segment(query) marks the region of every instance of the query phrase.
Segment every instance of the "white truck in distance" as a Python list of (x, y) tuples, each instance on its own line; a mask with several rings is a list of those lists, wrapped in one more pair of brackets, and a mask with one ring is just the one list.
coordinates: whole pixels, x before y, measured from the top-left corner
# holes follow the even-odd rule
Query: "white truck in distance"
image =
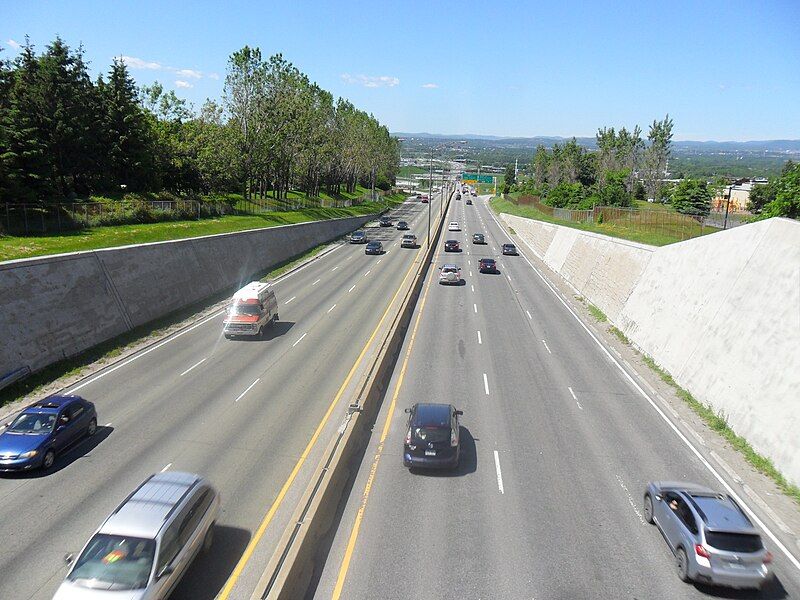
[(237, 336), (260, 336), (267, 325), (279, 319), (277, 301), (274, 292), (269, 289), (266, 283), (256, 281), (248, 284), (235, 293), (226, 309), (226, 316), (224, 320), (223, 333), (227, 339)]

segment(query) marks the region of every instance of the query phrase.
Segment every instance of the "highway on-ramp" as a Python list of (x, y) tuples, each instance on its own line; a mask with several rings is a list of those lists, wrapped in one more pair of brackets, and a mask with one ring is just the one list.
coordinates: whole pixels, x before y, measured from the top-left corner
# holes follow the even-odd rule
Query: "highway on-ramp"
[[(800, 598), (800, 571), (767, 535), (764, 542), (774, 555), (778, 582), (760, 595), (684, 584), (677, 577), (672, 554), (656, 528), (644, 522), (642, 506), (643, 489), (649, 480), (687, 480), (722, 489), (714, 474), (633, 383), (523, 256), (501, 256), (501, 244), (510, 241), (481, 197), (472, 205), (453, 201), (448, 220), (460, 221), (462, 232), (443, 235), (461, 240), (463, 252), (444, 254), (442, 241), (435, 265), (451, 262), (461, 265), (465, 286), (438, 286), (436, 269), (430, 273), (365, 455), (315, 591), (315, 598), (372, 599), (440, 598), (444, 599), (725, 598)], [(463, 411), (461, 464), (455, 472), (409, 472), (401, 462), (407, 408), (417, 402), (450, 402)], [(479, 274), (476, 261), (483, 256), (498, 259), (500, 275)], [(472, 245), (473, 232), (486, 233), (487, 246)]]
[[(171, 598), (198, 600), (214, 598), (226, 583), (274, 504), (278, 511), (265, 529), (261, 544), (249, 549), (252, 557), (238, 579), (230, 598), (247, 598), (286, 523), (332, 431), (339, 425), (348, 400), (345, 382), (420, 250), (400, 248), (403, 231), (375, 226), (367, 229), (369, 238), (382, 241), (387, 252), (380, 256), (365, 256), (364, 246), (339, 243), (332, 251), (274, 283), (280, 319), (261, 340), (225, 340), (222, 335), (222, 313), (217, 313), (160, 343), (69, 388), (96, 404), (100, 426), (97, 434), (58, 459), (51, 472), (0, 477), (0, 597), (4, 600), (50, 599), (67, 571), (62, 559), (67, 552), (77, 552), (107, 516), (147, 475), (163, 470), (184, 470), (204, 474), (222, 493), (222, 508), (211, 551), (197, 560)], [(394, 223), (404, 218), (424, 246), (429, 208), (410, 200), (391, 212)], [(320, 441), (304, 453), (318, 428)], [(438, 218), (440, 202), (436, 196), (431, 209)], [(283, 488), (293, 475), (294, 485)]]

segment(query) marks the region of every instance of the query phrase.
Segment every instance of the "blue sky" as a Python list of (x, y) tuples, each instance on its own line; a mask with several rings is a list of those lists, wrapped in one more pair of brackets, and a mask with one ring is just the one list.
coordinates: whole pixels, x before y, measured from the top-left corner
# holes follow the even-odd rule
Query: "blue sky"
[(800, 1), (603, 2), (437, 1), (238, 2), (106, 1), (4, 1), (0, 10), (0, 42), (8, 58), (27, 35), (40, 50), (58, 34), (72, 47), (82, 42), (94, 71), (105, 71), (113, 56), (126, 56), (136, 81), (143, 84), (158, 80), (198, 106), (208, 97), (218, 98), (222, 95), (227, 57), (245, 44), (260, 47), (264, 55), (280, 52), (323, 87), (371, 112), (393, 131), (509, 135), (593, 135), (599, 126), (646, 125), (668, 113), (675, 119), (675, 139), (746, 140), (800, 138)]

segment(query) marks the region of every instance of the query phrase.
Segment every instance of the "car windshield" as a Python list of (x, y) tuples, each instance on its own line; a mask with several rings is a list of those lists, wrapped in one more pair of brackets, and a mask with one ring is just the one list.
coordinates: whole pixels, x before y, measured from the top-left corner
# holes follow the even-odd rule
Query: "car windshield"
[(735, 552), (757, 552), (761, 550), (763, 546), (760, 536), (752, 534), (745, 534), (726, 532), (706, 532), (706, 541), (708, 545), (719, 550)]
[(352, 235), (352, 237), (362, 237), (365, 235), (364, 232), (354, 232)]
[(231, 306), (229, 312), (230, 315), (256, 315), (256, 316), (260, 314), (260, 309), (258, 305), (252, 304), (246, 304), (238, 303)]
[(450, 427), (422, 426), (415, 426), (413, 429), (413, 435), (415, 439), (424, 442), (439, 442), (448, 441), (450, 438)]
[(67, 579), (83, 587), (110, 590), (128, 590), (144, 588), (148, 582), (153, 562), (155, 550), (155, 540), (102, 534), (96, 534), (76, 562)]
[(56, 415), (51, 413), (23, 413), (16, 418), (7, 429), (6, 431), (16, 433), (29, 433), (40, 434), (48, 433), (53, 430), (56, 420)]

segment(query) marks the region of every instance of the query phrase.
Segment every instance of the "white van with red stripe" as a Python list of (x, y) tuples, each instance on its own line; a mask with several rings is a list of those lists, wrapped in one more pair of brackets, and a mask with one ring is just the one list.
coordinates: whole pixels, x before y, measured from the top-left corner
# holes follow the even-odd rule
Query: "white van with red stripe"
[(279, 319), (277, 308), (277, 302), (274, 292), (268, 288), (268, 284), (256, 281), (248, 284), (235, 293), (226, 309), (223, 331), (225, 337), (229, 339), (235, 336), (262, 336), (265, 327)]

